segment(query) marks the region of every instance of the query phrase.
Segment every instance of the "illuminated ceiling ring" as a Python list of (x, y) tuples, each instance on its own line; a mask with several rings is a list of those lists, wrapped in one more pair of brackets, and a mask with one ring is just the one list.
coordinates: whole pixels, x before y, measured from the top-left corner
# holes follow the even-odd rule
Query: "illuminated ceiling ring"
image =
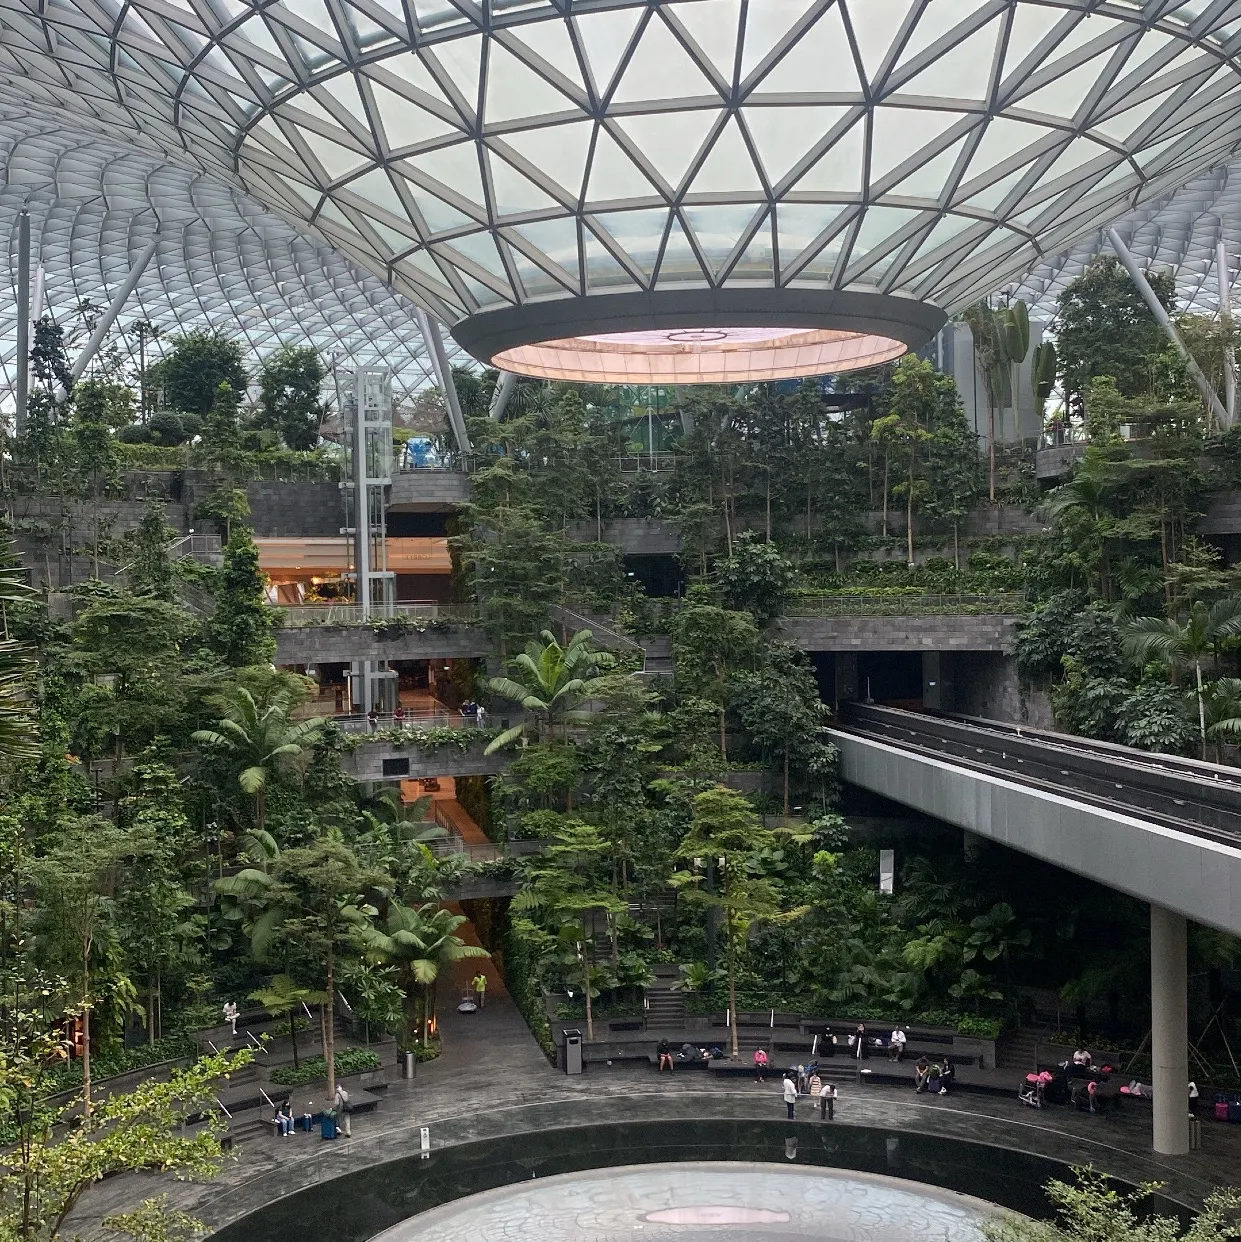
[(860, 369), (895, 359), (929, 341), (946, 321), (946, 314), (934, 306), (898, 296), (808, 289), (733, 288), (672, 290), (595, 296), (575, 301), (553, 301), (482, 313), (455, 325), (453, 335), (464, 350), (498, 368), (538, 378), (586, 382), (673, 383), (723, 383), (754, 382)]

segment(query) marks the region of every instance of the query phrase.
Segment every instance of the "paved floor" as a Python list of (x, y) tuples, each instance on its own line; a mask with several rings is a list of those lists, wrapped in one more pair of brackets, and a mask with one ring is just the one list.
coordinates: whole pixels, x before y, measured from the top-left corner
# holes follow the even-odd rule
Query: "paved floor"
[[(519, 1146), (521, 1134), (602, 1123), (714, 1118), (770, 1119), (784, 1116), (779, 1082), (759, 1084), (736, 1078), (720, 1082), (700, 1071), (659, 1075), (647, 1065), (597, 1066), (580, 1078), (569, 1078), (550, 1067), (488, 959), (484, 963), (490, 982), (484, 1011), (466, 1016), (455, 1012), (452, 989), (445, 989), (441, 1026), (445, 1052), (437, 1061), (419, 1066), (414, 1082), (394, 1081), (377, 1113), (356, 1118), (351, 1139), (325, 1142), (314, 1135), (281, 1140), (265, 1136), (246, 1144), (217, 1180), (201, 1185), (174, 1183), (153, 1174), (112, 1179), (89, 1191), (66, 1225), (84, 1238), (103, 1237), (101, 1218), (144, 1197), (169, 1191), (172, 1201), (217, 1228), (300, 1188), (418, 1152), (424, 1126), (434, 1148), (506, 1136)], [(1203, 1120), (1203, 1150), (1178, 1158), (1155, 1157), (1150, 1150), (1150, 1115), (1137, 1109), (1098, 1118), (1061, 1108), (1032, 1112), (1012, 1098), (961, 1092), (945, 1098), (917, 1095), (908, 1087), (873, 1084), (841, 1087), (836, 1123), (935, 1134), (1020, 1149), (1075, 1164), (1092, 1164), (1129, 1181), (1158, 1180), (1181, 1202), (1199, 1202), (1216, 1186), (1240, 1180), (1241, 1128)], [(479, 968), (477, 959), (458, 963), (458, 988)], [(821, 1124), (807, 1104), (798, 1114), (808, 1127)]]

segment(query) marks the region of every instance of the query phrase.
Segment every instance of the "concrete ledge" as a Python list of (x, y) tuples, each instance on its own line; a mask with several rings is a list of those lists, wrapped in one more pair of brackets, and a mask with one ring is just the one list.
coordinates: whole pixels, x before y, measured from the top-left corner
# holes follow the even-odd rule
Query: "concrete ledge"
[(1135, 818), (977, 772), (842, 731), (830, 730), (828, 735), (840, 751), (840, 778), (987, 838), (1234, 935), (1241, 934), (1241, 849), (1181, 833)]
[(456, 471), (427, 469), (394, 475), (389, 490), (387, 507), (391, 510), (414, 512), (439, 512), (451, 510), (469, 502), (473, 493), (469, 475)]
[(495, 775), (506, 769), (511, 758), (507, 753), (483, 754), (488, 739), (473, 744), (464, 751), (453, 745), (440, 746), (433, 749), (423, 749), (416, 746), (400, 747), (388, 741), (365, 743), (341, 756), (343, 771), (360, 781), (393, 781), (478, 775)]
[(1019, 627), (1017, 617), (990, 615), (900, 616), (805, 618), (783, 617), (776, 622), (779, 636), (806, 651), (960, 651), (1011, 653)]
[(670, 523), (653, 519), (625, 518), (602, 523), (602, 530), (593, 522), (581, 522), (568, 527), (568, 538), (577, 542), (601, 542), (619, 547), (622, 553), (629, 555), (652, 555), (679, 554), (683, 549), (683, 539), (680, 530)]
[(346, 663), (356, 660), (407, 660), (484, 657), (492, 653), (492, 644), (484, 631), (473, 627), (457, 626), (424, 630), (387, 628), (374, 629), (360, 626), (304, 626), (280, 628), (276, 633), (277, 647), (275, 659), (276, 665), (332, 663)]

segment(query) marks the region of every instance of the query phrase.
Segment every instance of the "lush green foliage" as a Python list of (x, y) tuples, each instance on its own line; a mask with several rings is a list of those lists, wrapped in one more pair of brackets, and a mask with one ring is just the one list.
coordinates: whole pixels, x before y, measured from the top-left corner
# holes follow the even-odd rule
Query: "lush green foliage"
[[(275, 1084), (285, 1086), (298, 1086), (319, 1081), (327, 1077), (327, 1062), (320, 1056), (304, 1059), (298, 1067), (286, 1066), (271, 1071), (270, 1080)], [(335, 1075), (339, 1077), (381, 1069), (381, 1061), (378, 1054), (367, 1049), (347, 1049), (335, 1054)]]

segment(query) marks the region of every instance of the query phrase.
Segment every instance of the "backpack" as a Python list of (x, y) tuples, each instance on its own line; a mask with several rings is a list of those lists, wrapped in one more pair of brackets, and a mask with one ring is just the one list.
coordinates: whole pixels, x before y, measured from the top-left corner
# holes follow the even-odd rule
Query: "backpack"
[(338, 1092), (341, 1102), (341, 1111), (346, 1113), (350, 1111), (350, 1101), (348, 1092), (342, 1087), (338, 1086)]

